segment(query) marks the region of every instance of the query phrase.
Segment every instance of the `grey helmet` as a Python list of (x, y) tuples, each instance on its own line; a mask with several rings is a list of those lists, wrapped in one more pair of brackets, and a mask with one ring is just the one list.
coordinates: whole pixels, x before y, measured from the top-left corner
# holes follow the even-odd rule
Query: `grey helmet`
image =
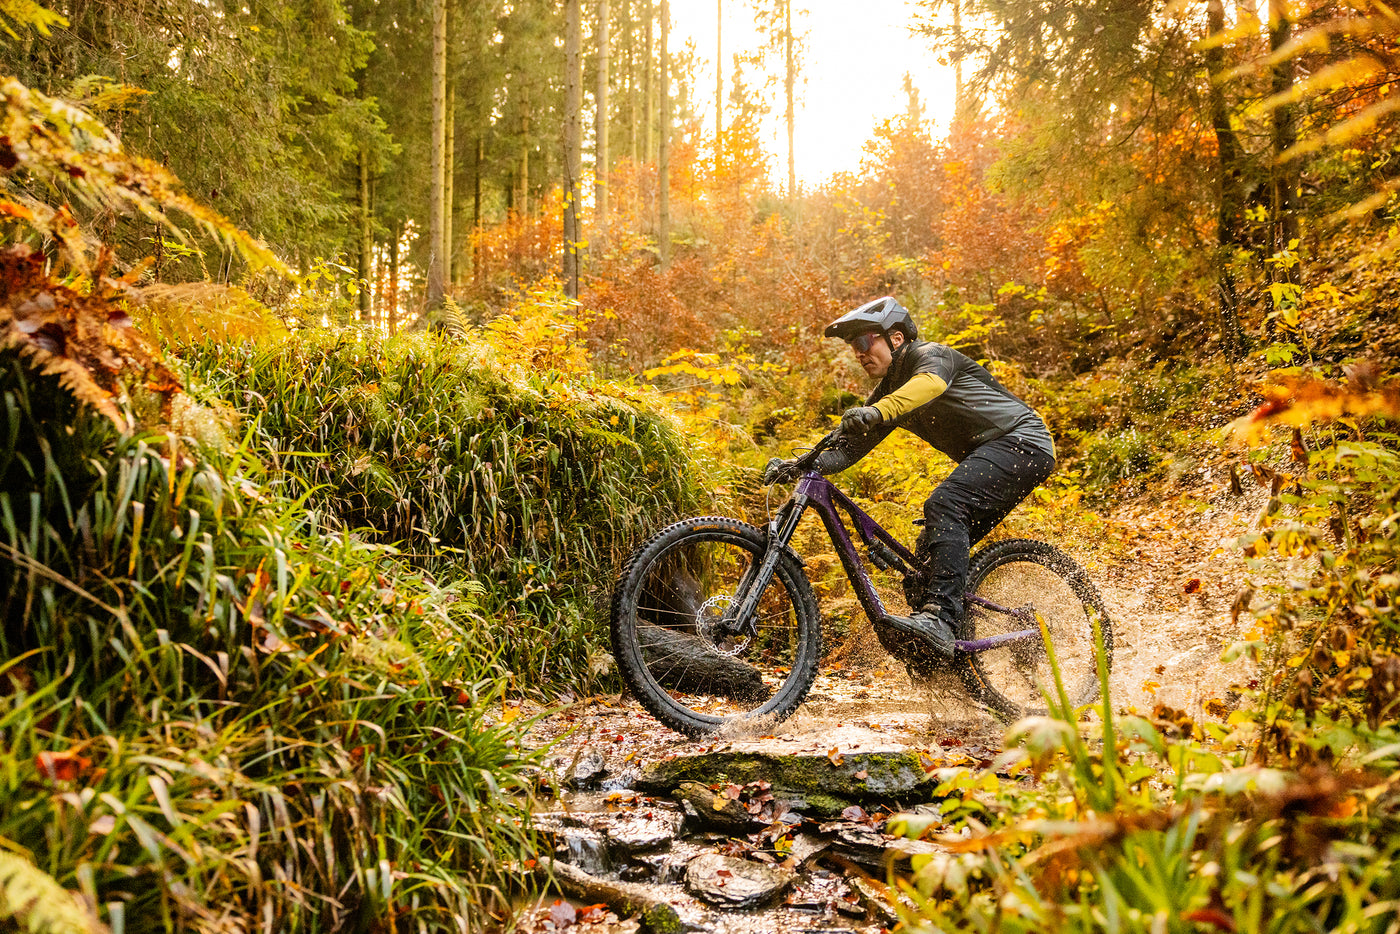
[(917, 327), (908, 311), (892, 297), (886, 296), (869, 302), (847, 313), (826, 327), (824, 336), (848, 341), (861, 333), (878, 330), (888, 338), (889, 332), (898, 330), (903, 334), (906, 341), (917, 341)]

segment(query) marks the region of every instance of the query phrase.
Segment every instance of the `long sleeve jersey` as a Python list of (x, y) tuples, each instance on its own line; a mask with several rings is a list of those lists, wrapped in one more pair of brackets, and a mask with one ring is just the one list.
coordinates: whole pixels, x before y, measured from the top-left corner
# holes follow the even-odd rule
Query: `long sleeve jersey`
[(960, 461), (984, 443), (1014, 432), (1018, 439), (1054, 457), (1054, 443), (1041, 416), (1003, 386), (980, 364), (954, 349), (935, 342), (912, 341), (896, 347), (889, 370), (865, 403), (881, 411), (882, 423), (862, 437), (847, 437), (847, 445), (821, 453), (815, 468), (824, 475), (839, 472), (862, 458), (897, 427), (907, 429), (955, 461)]

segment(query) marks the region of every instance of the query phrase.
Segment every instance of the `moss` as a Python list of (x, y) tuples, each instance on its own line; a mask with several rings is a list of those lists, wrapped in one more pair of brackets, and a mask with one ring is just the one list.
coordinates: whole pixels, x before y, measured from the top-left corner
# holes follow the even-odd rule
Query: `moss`
[(689, 780), (709, 785), (721, 782), (744, 784), (761, 780), (769, 782), (775, 795), (801, 799), (814, 810), (839, 812), (851, 803), (917, 798), (933, 789), (935, 782), (924, 770), (916, 752), (904, 750), (842, 755), (839, 766), (821, 754), (785, 754), (731, 749), (675, 758), (648, 765), (639, 779), (639, 786), (666, 792)]

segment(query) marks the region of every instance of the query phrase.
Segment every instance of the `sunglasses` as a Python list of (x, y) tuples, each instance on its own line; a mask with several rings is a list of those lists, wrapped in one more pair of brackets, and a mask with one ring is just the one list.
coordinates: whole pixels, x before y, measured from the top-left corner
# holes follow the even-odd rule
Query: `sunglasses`
[(876, 342), (884, 339), (884, 335), (879, 332), (867, 332), (856, 336), (847, 341), (856, 352), (863, 354), (867, 354)]

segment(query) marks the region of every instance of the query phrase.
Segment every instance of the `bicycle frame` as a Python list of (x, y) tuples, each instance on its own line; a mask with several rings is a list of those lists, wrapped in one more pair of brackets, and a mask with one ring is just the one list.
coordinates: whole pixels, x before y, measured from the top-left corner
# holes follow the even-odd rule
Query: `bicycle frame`
[[(862, 607), (872, 623), (889, 615), (863, 566), (856, 546), (838, 511), (843, 510), (851, 517), (861, 541), (869, 551), (881, 545), (902, 563), (905, 574), (917, 564), (914, 555), (825, 477), (815, 472), (806, 472), (798, 481), (793, 495), (770, 522), (768, 528), (770, 546), (762, 564), (755, 569), (757, 578), (765, 583), (770, 578), (780, 550), (787, 547), (804, 511), (809, 507), (816, 509), (837, 551), (844, 569)], [(1025, 611), (1009, 609), (970, 592), (964, 596), (965, 602), (1019, 619), (1033, 627), (981, 639), (957, 640), (954, 645), (963, 652), (975, 654), (1006, 645), (1040, 639), (1040, 630)], [(737, 618), (748, 619), (753, 610), (746, 600)], [(749, 588), (750, 600), (757, 605), (757, 589)]]

